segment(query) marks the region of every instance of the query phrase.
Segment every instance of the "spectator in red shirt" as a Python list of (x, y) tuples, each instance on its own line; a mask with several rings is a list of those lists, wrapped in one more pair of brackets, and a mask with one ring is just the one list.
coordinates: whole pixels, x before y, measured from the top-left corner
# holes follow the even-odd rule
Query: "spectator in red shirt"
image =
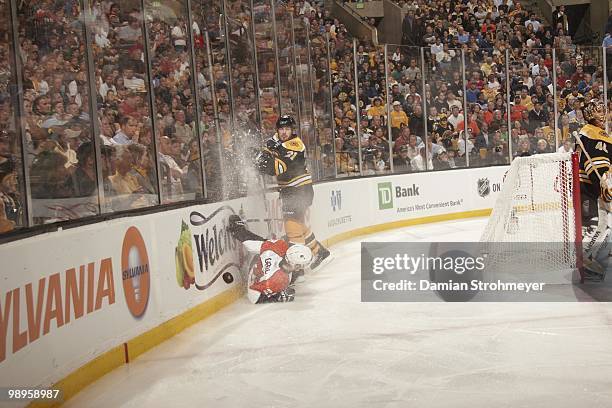
[(521, 105), (521, 97), (517, 94), (514, 99), (514, 102), (510, 110), (510, 117), (513, 122), (522, 120), (521, 119), (523, 110), (524, 111), (528, 109), (523, 105)]
[(395, 140), (393, 148), (394, 153), (399, 153), (401, 147), (408, 144), (411, 137), (410, 130), (407, 126), (403, 126), (401, 129), (399, 137)]

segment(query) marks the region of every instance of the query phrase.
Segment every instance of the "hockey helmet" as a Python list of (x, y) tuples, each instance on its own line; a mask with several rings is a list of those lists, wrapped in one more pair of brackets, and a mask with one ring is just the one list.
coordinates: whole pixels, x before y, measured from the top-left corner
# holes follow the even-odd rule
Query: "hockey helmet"
[(304, 267), (308, 265), (312, 259), (312, 252), (307, 246), (299, 244), (295, 244), (290, 246), (285, 254), (285, 258), (288, 264), (294, 267)]
[(601, 100), (597, 99), (593, 99), (588, 102), (583, 110), (583, 115), (586, 121), (593, 125), (601, 125), (605, 123), (605, 105)]
[(293, 117), (289, 115), (283, 115), (278, 118), (278, 119), (276, 123), (276, 128), (278, 129), (284, 127), (289, 127), (293, 129), (295, 127), (296, 123)]

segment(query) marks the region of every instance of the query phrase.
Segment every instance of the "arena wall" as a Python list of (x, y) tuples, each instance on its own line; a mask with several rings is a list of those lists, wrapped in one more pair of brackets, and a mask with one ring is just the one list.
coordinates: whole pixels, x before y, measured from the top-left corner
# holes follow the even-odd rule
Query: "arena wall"
[[(245, 263), (246, 255), (238, 242), (234, 242), (227, 231), (227, 219), (230, 214), (242, 212), (246, 218), (266, 218), (266, 208), (261, 196), (255, 196), (219, 203), (189, 207), (153, 214), (118, 219), (36, 236), (0, 246), (2, 291), (0, 301), (0, 385), (61, 388), (66, 399), (114, 368), (129, 362), (147, 350), (241, 297), (244, 286), (241, 266)], [(310, 216), (312, 227), (319, 239), (329, 245), (364, 234), (416, 224), (488, 215), (499, 192), (507, 166), (333, 181), (315, 185), (315, 199)], [(281, 219), (280, 204), (277, 192), (267, 195), (267, 206), (270, 219)], [(254, 222), (250, 226), (258, 233), (265, 234), (268, 228), (267, 222)], [(274, 220), (270, 226), (277, 235), (282, 234), (282, 222)]]

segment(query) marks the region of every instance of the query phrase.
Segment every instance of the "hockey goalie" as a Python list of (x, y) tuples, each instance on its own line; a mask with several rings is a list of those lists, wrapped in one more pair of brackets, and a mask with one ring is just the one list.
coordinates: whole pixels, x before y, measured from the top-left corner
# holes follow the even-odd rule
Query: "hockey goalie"
[(587, 123), (580, 131), (576, 141), (576, 151), (579, 156), (579, 172), (582, 207), (582, 215), (585, 279), (595, 281), (602, 281), (605, 275), (605, 270), (598, 261), (602, 255), (610, 254), (610, 224), (609, 217), (612, 210), (612, 171), (611, 167), (612, 151), (612, 138), (604, 131), (606, 118), (604, 102), (597, 100), (591, 100), (583, 110), (584, 116)]
[(303, 275), (303, 268), (309, 265), (312, 260), (312, 252), (307, 246), (299, 244), (293, 244), (283, 240), (265, 239), (248, 230), (244, 221), (237, 215), (231, 215), (229, 219), (229, 230), (233, 237), (242, 243), (249, 252), (255, 254), (253, 260), (249, 266), (247, 296), (252, 303), (292, 302), (295, 297), (295, 291), (292, 285), (297, 277)]

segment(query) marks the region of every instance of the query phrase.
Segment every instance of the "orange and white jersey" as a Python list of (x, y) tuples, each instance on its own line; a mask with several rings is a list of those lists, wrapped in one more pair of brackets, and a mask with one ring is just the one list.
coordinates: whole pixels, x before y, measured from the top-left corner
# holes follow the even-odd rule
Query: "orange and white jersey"
[(286, 289), (289, 285), (291, 277), (281, 267), (281, 263), (284, 258), (288, 248), (287, 242), (280, 240), (267, 240), (265, 241), (245, 241), (243, 244), (247, 247), (250, 252), (259, 251), (259, 257), (254, 259), (249, 273), (248, 284), (248, 297), (254, 304), (258, 301), (262, 294), (268, 296), (278, 293)]

